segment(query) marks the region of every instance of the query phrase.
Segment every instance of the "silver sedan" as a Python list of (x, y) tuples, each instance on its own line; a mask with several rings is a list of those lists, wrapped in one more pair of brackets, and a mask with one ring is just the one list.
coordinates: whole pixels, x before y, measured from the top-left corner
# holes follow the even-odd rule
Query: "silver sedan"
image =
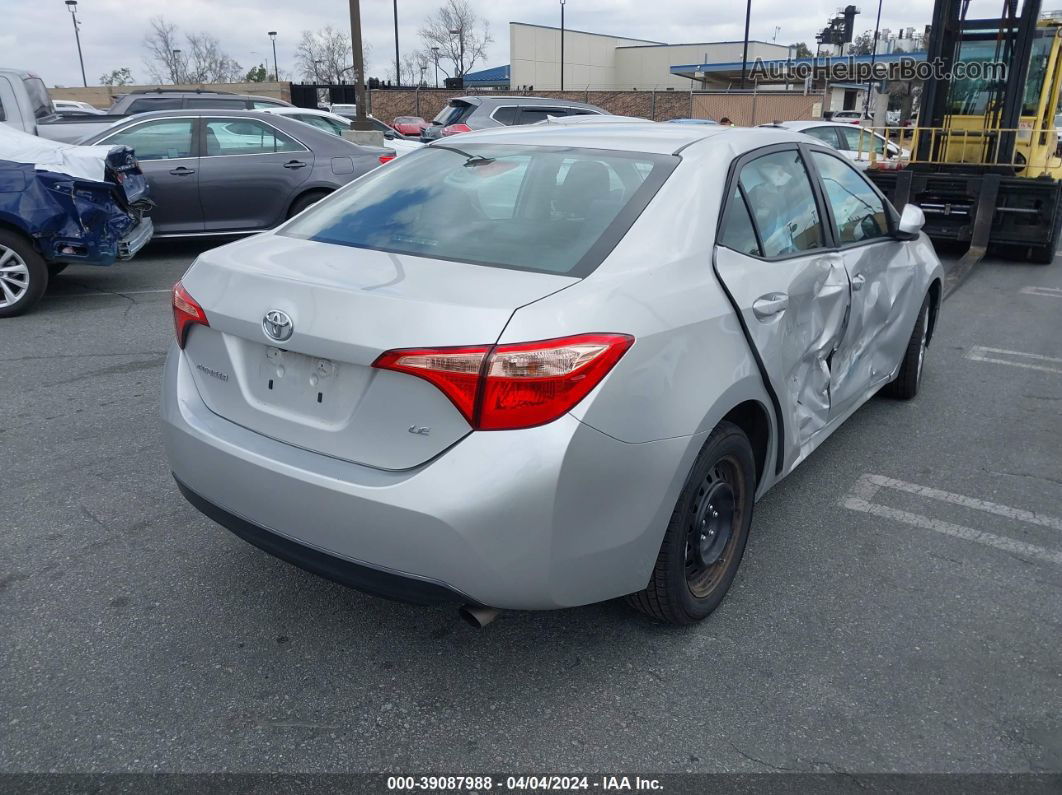
[(682, 624), (703, 619), (719, 604), (735, 576), (748, 538), (755, 500), (790, 472), (877, 391), (903, 399), (916, 396), (941, 299), (942, 270), (914, 205), (898, 213), (841, 153), (788, 130), (632, 123), (628, 125), (513, 127), (436, 143), (371, 173), (276, 230), (202, 254), (173, 290), (176, 336), (165, 368), (162, 413), (170, 467), (184, 495), (206, 515), (274, 555), (354, 587), (393, 598), (464, 605), (465, 616), (483, 623), (499, 608), (549, 609), (622, 597), (655, 619)]

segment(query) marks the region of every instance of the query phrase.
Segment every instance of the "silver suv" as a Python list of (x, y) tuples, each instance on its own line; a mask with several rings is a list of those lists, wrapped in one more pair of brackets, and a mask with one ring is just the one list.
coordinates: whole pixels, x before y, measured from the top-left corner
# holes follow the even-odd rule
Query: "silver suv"
[(429, 141), (455, 134), (494, 127), (535, 124), (549, 117), (560, 117), (595, 114), (608, 115), (607, 111), (592, 104), (556, 99), (520, 96), (492, 97), (478, 96), (466, 96), (452, 99), (434, 118), (431, 125), (421, 132), (421, 141)]

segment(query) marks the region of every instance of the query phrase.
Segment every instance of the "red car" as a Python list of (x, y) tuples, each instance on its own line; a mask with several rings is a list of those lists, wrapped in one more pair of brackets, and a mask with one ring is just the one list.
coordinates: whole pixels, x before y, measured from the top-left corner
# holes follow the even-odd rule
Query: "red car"
[(424, 118), (413, 116), (401, 116), (394, 119), (391, 126), (398, 132), (404, 135), (419, 137), (422, 130), (430, 125)]

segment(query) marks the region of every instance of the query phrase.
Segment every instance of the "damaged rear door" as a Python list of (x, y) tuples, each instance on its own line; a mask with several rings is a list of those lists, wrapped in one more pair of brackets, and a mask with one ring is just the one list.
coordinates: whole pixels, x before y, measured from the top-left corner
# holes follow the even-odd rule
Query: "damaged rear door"
[(827, 248), (826, 227), (802, 157), (795, 146), (769, 147), (740, 160), (728, 190), (715, 255), (715, 270), (740, 315), (741, 322), (779, 412), (785, 443), (784, 469), (790, 469), (814, 447), (813, 439), (831, 418), (832, 360), (845, 331), (851, 301), (848, 279), (841, 255)]
[(151, 214), (156, 234), (160, 235), (199, 232), (204, 231), (204, 219), (199, 193), (199, 176), (200, 160), (198, 156), (196, 128), (198, 120), (191, 116), (162, 118), (133, 123), (100, 139), (97, 144), (124, 145), (133, 148), (141, 169), (149, 183), (152, 197), (156, 205)]

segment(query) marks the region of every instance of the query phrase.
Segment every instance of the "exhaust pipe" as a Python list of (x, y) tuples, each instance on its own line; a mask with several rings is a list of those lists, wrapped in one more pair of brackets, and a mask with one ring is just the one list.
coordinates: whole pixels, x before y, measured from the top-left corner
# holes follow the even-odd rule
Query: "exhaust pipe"
[(500, 611), (499, 609), (481, 606), (467, 605), (463, 605), (458, 610), (460, 617), (467, 623), (477, 628), (483, 628), (492, 622), (499, 615)]

